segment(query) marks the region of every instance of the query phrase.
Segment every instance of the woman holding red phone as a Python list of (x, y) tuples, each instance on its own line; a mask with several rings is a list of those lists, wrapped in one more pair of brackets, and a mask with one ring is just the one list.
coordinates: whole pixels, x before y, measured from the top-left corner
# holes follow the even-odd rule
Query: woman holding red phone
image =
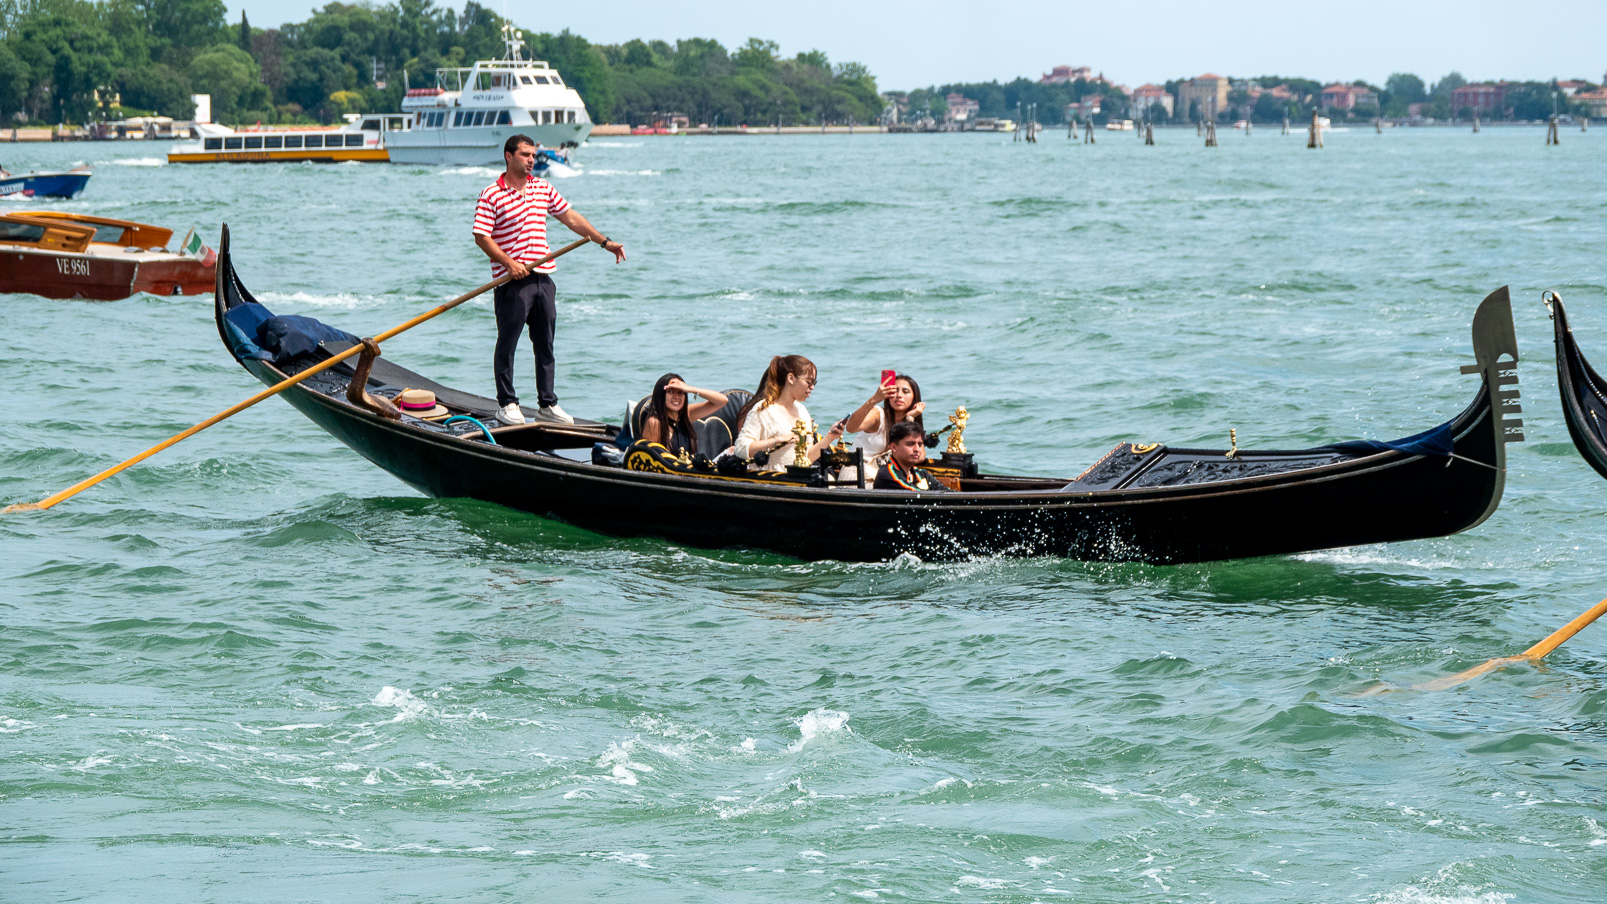
[[(911, 376), (883, 370), (883, 378), (873, 395), (848, 417), (845, 430), (856, 434), (854, 446), (863, 450), (866, 460), (882, 465), (888, 448), (888, 435), (893, 424), (903, 421), (913, 422), (920, 428), (928, 448), (936, 446), (936, 437), (925, 432), (923, 419), (924, 405), (918, 383)], [(851, 473), (843, 479), (853, 479)]]

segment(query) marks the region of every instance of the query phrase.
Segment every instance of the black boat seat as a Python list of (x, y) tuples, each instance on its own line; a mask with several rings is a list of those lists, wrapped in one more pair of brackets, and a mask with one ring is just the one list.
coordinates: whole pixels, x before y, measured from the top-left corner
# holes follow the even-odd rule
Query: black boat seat
[[(725, 390), (728, 401), (724, 406), (704, 418), (693, 421), (693, 429), (696, 435), (698, 450), (711, 458), (733, 444), (737, 430), (736, 417), (742, 407), (752, 396), (751, 392), (741, 389)], [(620, 448), (625, 449), (643, 434), (647, 409), (651, 396), (645, 396), (635, 402), (627, 403), (623, 425), (617, 441)]]

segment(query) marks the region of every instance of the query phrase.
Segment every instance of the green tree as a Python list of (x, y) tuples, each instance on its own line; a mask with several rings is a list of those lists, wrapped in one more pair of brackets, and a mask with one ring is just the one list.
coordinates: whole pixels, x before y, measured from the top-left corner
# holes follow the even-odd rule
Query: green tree
[(148, 31), (153, 58), (176, 67), (185, 67), (195, 54), (224, 40), (226, 7), (223, 0), (132, 0), (134, 7), (140, 11)]
[(750, 37), (747, 44), (736, 51), (732, 58), (737, 68), (752, 70), (765, 73), (775, 72), (779, 45), (774, 42)]
[(119, 70), (116, 83), (124, 104), (139, 109), (148, 110), (177, 119), (190, 119), (194, 114), (194, 104), (190, 96), (192, 92), (188, 76), (163, 64), (152, 64)]
[(0, 117), (8, 121), (15, 115), (22, 111), (32, 85), (32, 73), (28, 66), (11, 48), (8, 44), (0, 43)]
[(196, 92), (211, 95), (214, 120), (221, 122), (239, 121), (246, 111), (261, 111), (269, 106), (271, 98), (265, 86), (260, 83), (258, 66), (248, 53), (233, 44), (219, 44), (196, 55), (188, 66), (187, 73)]

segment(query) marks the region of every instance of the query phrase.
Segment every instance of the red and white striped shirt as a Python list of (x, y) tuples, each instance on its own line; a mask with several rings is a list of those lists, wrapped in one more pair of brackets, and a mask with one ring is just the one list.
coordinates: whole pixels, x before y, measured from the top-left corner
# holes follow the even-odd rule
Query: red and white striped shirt
[[(546, 234), (546, 217), (561, 215), (570, 209), (568, 202), (546, 181), (533, 177), (527, 178), (523, 192), (516, 192), (509, 187), (504, 175), (481, 192), (476, 205), (473, 234), (488, 236), (512, 260), (529, 264), (550, 252)], [(492, 262), (493, 279), (502, 277), (508, 271), (500, 263)], [(534, 269), (542, 273), (551, 273), (557, 268), (554, 261)]]

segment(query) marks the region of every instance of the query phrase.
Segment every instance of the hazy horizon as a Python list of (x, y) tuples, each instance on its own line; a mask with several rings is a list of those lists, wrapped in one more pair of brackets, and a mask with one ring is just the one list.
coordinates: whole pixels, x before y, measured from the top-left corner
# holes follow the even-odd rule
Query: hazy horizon
[[(673, 5), (626, 0), (599, 6), (554, 8), (525, 0), (491, 0), (484, 4), (528, 30), (557, 32), (566, 28), (594, 43), (615, 44), (634, 39), (713, 38), (732, 49), (754, 36), (778, 42), (783, 56), (819, 48), (834, 62), (861, 62), (872, 71), (881, 90), (902, 90), (952, 83), (1036, 78), (1056, 65), (1088, 66), (1113, 81), (1131, 86), (1211, 72), (1238, 78), (1275, 74), (1345, 82), (1363, 79), (1380, 85), (1392, 72), (1411, 72), (1430, 82), (1456, 70), (1469, 80), (1579, 78), (1597, 82), (1607, 76), (1607, 52), (1576, 36), (1607, 34), (1607, 4), (1596, 0), (1558, 0), (1539, 14), (1516, 15), (1513, 4), (1482, 0), (1407, 2), (1353, 0), (1336, 11), (1293, 12), (1284, 4), (1228, 2), (1218, 4), (1211, 19), (1201, 19), (1199, 3), (1153, 0), (1138, 11), (1120, 5), (1014, 0), (982, 6), (945, 0), (920, 4), (899, 0), (872, 8), (839, 0), (785, 8), (723, 2), (691, 2)], [(305, 20), (317, 5), (303, 0), (228, 0), (232, 22), (244, 11), (255, 28)], [(463, 1), (436, 4), (462, 11)]]

